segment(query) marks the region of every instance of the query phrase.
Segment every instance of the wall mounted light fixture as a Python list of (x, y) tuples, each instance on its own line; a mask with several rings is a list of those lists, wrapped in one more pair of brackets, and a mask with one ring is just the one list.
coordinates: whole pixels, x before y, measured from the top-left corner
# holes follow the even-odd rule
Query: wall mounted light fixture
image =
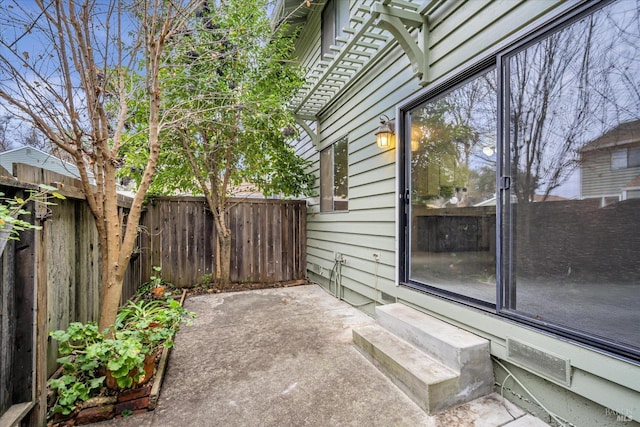
[(392, 148), (394, 143), (395, 135), (395, 120), (389, 118), (385, 115), (380, 116), (380, 125), (375, 133), (376, 139), (377, 144), (380, 149), (385, 149)]

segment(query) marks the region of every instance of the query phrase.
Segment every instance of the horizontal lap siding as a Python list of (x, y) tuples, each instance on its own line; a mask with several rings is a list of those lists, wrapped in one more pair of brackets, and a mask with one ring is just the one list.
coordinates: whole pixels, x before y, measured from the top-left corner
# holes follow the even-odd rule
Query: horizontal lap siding
[[(349, 212), (319, 213), (319, 180), (316, 180), (316, 196), (310, 199), (308, 222), (308, 268), (311, 278), (327, 282), (334, 263), (334, 252), (342, 253), (348, 262), (342, 266), (342, 285), (357, 292), (373, 297), (372, 287), (394, 294), (396, 245), (398, 232), (396, 220), (397, 193), (396, 186), (396, 149), (381, 151), (375, 144), (375, 133), (382, 113), (394, 119), (397, 107), (422, 91), (404, 52), (396, 45), (355, 83), (321, 112), (319, 124), (321, 130), (318, 146), (313, 148), (309, 137), (302, 131), (295, 151), (311, 161), (310, 170), (319, 175), (319, 151), (346, 134), (349, 142)], [(429, 38), (429, 81), (435, 81), (468, 61), (478, 58), (554, 6), (554, 2), (520, 1), (448, 2), (429, 18), (432, 26)], [(298, 53), (303, 56), (300, 61), (309, 69), (319, 55), (319, 44), (311, 40), (319, 40), (319, 19), (316, 13), (300, 36)], [(373, 256), (374, 252), (380, 254), (380, 262), (376, 265)]]
[[(604, 353), (596, 352), (496, 317), (400, 286), (395, 286), (396, 226), (396, 149), (381, 153), (374, 144), (374, 134), (381, 113), (395, 117), (395, 108), (444, 82), (444, 78), (463, 73), (517, 39), (536, 30), (538, 26), (581, 2), (575, 1), (498, 0), (492, 1), (453, 0), (439, 3), (439, 10), (428, 17), (432, 30), (429, 36), (429, 85), (422, 90), (408, 66), (408, 62), (398, 47), (393, 48), (350, 89), (332, 103), (320, 116), (321, 137), (318, 147), (314, 147), (303, 132), (295, 150), (313, 162), (310, 169), (318, 175), (318, 151), (345, 134), (349, 136), (349, 212), (327, 214), (318, 212), (318, 198), (312, 199), (308, 217), (308, 269), (310, 278), (326, 285), (334, 267), (334, 252), (343, 253), (347, 261), (341, 268), (342, 286), (350, 290), (345, 297), (356, 303), (367, 301), (363, 298), (354, 298), (356, 293), (370, 299), (385, 297), (375, 290), (390, 294), (406, 304), (427, 311), (444, 320), (491, 340), (491, 354), (500, 358), (506, 358), (504, 338), (515, 336), (553, 353), (570, 356), (573, 369), (571, 390), (556, 387), (526, 371), (519, 371), (530, 388), (537, 389), (540, 395), (558, 404), (560, 416), (570, 415), (571, 407), (591, 408), (587, 413), (598, 417), (581, 416), (584, 426), (595, 420), (613, 424), (612, 411), (593, 404), (593, 400), (609, 408), (636, 408), (637, 397), (638, 371), (630, 368), (629, 361), (615, 359)], [(610, 168), (610, 158), (583, 177), (584, 190), (594, 194), (614, 192), (615, 188), (598, 186), (597, 175)], [(319, 27), (310, 26), (300, 37), (319, 37)], [(391, 224), (392, 235), (379, 233), (379, 229), (388, 230), (386, 224)], [(372, 257), (373, 252), (381, 254), (377, 266)], [(314, 62), (311, 58), (303, 58), (303, 63), (308, 66)], [(312, 46), (310, 40), (300, 40), (301, 45)], [(422, 6), (424, 1), (411, 1)]]
[[(396, 232), (395, 215), (396, 194), (395, 171), (395, 150), (381, 151), (375, 143), (375, 132), (379, 124), (379, 116), (384, 113), (391, 117), (395, 116), (394, 107), (404, 98), (392, 88), (402, 86), (413, 80), (408, 61), (397, 52), (393, 54), (392, 66), (372, 68), (372, 72), (378, 75), (377, 81), (389, 81), (390, 85), (381, 85), (366, 81), (359, 82), (346, 92), (343, 103), (332, 106), (332, 110), (320, 124), (321, 132), (320, 148), (324, 148), (343, 135), (349, 138), (349, 212), (319, 213), (318, 198), (310, 202), (310, 215), (308, 221), (308, 258), (307, 267), (311, 278), (320, 281), (329, 279), (334, 263), (334, 251), (343, 254), (347, 261), (342, 267), (342, 286), (373, 299), (373, 288), (376, 282), (379, 290), (391, 292), (393, 287)], [(373, 259), (373, 252), (380, 254), (380, 261), (376, 269)], [(316, 159), (314, 166), (317, 174), (319, 164)]]
[(556, 7), (559, 2), (547, 1), (506, 1), (482, 2), (476, 1), (466, 2), (454, 11), (436, 15), (429, 38), (430, 52), (430, 82), (446, 74), (467, 62), (481, 56), (520, 30), (527, 24), (532, 22)]
[(640, 175), (640, 167), (635, 167), (620, 169), (611, 169), (611, 151), (607, 150), (585, 153), (582, 162), (583, 166), (581, 171), (582, 195), (586, 197), (591, 196), (617, 195), (621, 193), (623, 189), (637, 177)]

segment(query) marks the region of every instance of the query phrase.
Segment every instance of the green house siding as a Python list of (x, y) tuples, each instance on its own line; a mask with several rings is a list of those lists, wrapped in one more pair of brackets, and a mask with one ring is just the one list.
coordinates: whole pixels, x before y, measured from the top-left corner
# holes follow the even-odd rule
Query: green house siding
[(581, 171), (582, 197), (597, 197), (621, 195), (623, 190), (638, 177), (640, 176), (640, 167), (632, 167), (620, 169), (612, 169), (611, 162), (611, 153), (615, 148), (609, 150), (598, 150), (593, 152), (585, 153), (582, 160)]
[[(428, 15), (430, 30), (425, 56), (428, 60), (426, 89), (422, 88), (409, 59), (398, 43), (393, 41), (384, 54), (364, 72), (357, 75), (337, 97), (332, 98), (320, 109), (316, 123), (307, 122), (314, 128), (319, 127), (317, 145), (303, 129), (295, 146), (298, 153), (312, 162), (313, 173), (319, 174), (319, 151), (346, 135), (348, 139), (349, 210), (345, 212), (319, 213), (319, 179), (315, 189), (318, 196), (308, 200), (307, 266), (309, 279), (335, 290), (336, 275), (340, 274), (343, 299), (372, 314), (376, 304), (398, 301), (462, 327), (491, 340), (491, 355), (507, 363), (506, 339), (517, 339), (531, 346), (568, 359), (571, 365), (570, 385), (555, 384), (529, 367), (509, 365), (530, 390), (552, 411), (577, 425), (621, 425), (615, 411), (632, 419), (640, 419), (640, 366), (504, 319), (491, 312), (475, 309), (398, 285), (399, 242), (397, 160), (397, 149), (381, 150), (375, 144), (375, 134), (381, 114), (395, 119), (399, 106), (440, 83), (446, 78), (484, 60), (507, 44), (525, 36), (549, 21), (576, 6), (579, 2), (541, 0), (513, 1), (478, 1), (448, 1)], [(311, 11), (299, 37), (297, 53), (301, 64), (311, 71), (320, 57), (320, 6)], [(531, 400), (525, 391), (511, 381), (505, 379), (505, 395), (526, 406)], [(501, 385), (506, 376), (496, 364), (496, 378)], [(544, 412), (533, 402), (529, 408), (544, 419)], [(369, 7), (371, 2), (350, 0), (351, 10), (364, 3)], [(336, 263), (336, 255), (343, 257), (343, 263)], [(412, 37), (419, 38), (418, 30), (412, 30)]]
[(444, 10), (433, 17), (433, 29), (430, 36), (430, 68), (432, 81), (444, 75), (459, 66), (489, 51), (529, 24), (558, 8), (564, 1), (520, 1), (504, 0), (502, 1), (480, 1), (454, 2), (459, 7), (451, 7)]

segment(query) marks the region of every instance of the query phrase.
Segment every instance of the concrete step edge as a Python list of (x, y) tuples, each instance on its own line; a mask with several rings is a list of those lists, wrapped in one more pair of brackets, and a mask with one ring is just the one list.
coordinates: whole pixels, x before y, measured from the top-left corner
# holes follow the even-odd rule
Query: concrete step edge
[(489, 341), (483, 338), (402, 304), (396, 303), (376, 307), (377, 320), (379, 324), (394, 334), (420, 349), (437, 360), (455, 370), (460, 371), (466, 361), (471, 360), (469, 355), (486, 353), (488, 359)]
[(378, 323), (393, 334), (406, 341), (431, 357), (459, 373), (459, 395), (456, 400), (460, 402), (469, 401), (492, 392), (494, 379), (493, 374), (493, 368), (490, 356), (490, 344), (488, 340), (429, 315), (402, 304), (397, 303), (377, 307)]
[(378, 325), (368, 325), (353, 329), (353, 341), (356, 348), (419, 406), (429, 414), (443, 410), (453, 404), (458, 403), (456, 397), (459, 393), (459, 377), (458, 373), (420, 351), (410, 344)]

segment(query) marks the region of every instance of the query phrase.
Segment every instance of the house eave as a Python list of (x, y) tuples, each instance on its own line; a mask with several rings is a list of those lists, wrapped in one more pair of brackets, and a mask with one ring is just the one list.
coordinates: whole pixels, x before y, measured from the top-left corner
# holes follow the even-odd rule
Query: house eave
[(307, 2), (302, 0), (278, 0), (275, 4), (271, 17), (271, 25), (273, 29), (284, 23), (288, 24), (291, 32), (292, 31), (306, 23), (310, 14), (318, 4), (318, 1), (309, 1), (307, 7)]
[(351, 14), (349, 27), (342, 29), (347, 37), (338, 37), (336, 41), (338, 45), (330, 46), (331, 54), (327, 54), (312, 67), (307, 74), (305, 83), (289, 106), (299, 116), (318, 118), (326, 108), (355, 82), (390, 49), (399, 44), (407, 55), (420, 85), (425, 86), (428, 81), (427, 37), (429, 32), (428, 17), (437, 7), (441, 7), (438, 1), (379, 0), (374, 2), (369, 6), (358, 6)]

